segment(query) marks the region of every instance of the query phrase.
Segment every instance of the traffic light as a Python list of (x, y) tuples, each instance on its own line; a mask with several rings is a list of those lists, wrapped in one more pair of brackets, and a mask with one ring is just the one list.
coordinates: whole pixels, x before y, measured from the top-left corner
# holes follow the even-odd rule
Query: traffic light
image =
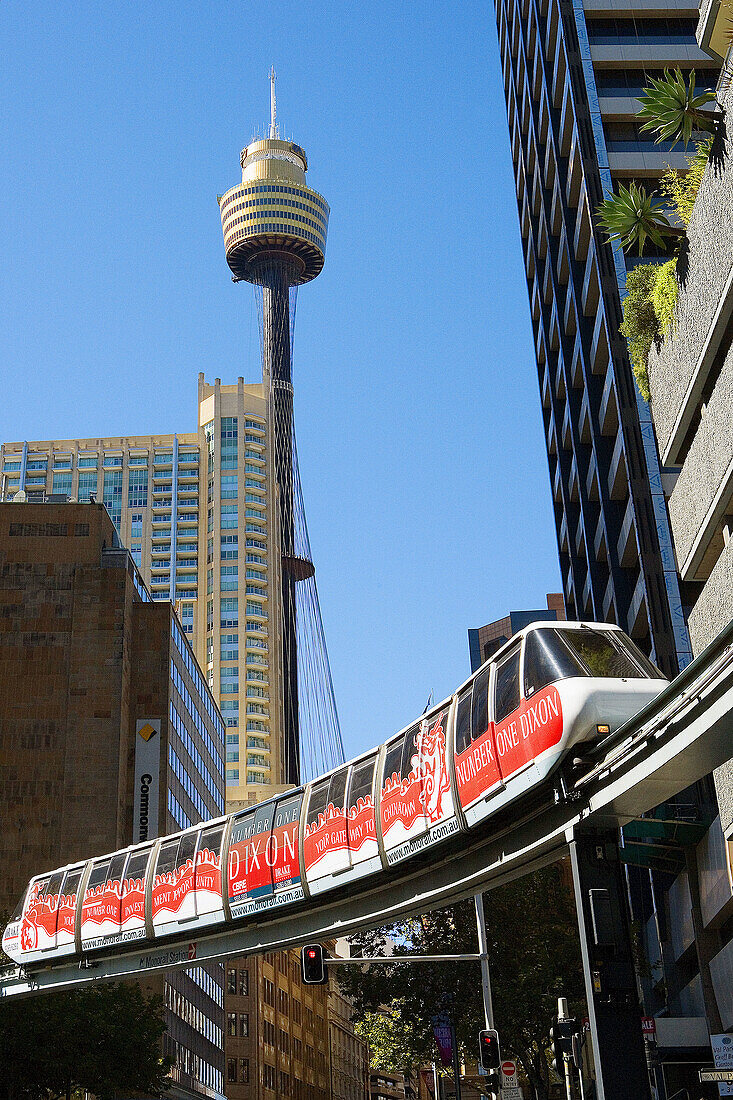
[(301, 949), (301, 963), (302, 979), (304, 984), (326, 984), (328, 979), (324, 962), (324, 952), (321, 944), (309, 944)]
[(489, 1072), (497, 1070), (501, 1064), (501, 1059), (498, 1033), (495, 1029), (480, 1030), (479, 1037), (479, 1059), (481, 1067)]
[(575, 1058), (578, 1050), (577, 1039), (574, 1044), (574, 1037), (579, 1036), (580, 1028), (576, 1018), (567, 1018), (554, 1021), (550, 1033), (550, 1037), (553, 1048), (553, 1068), (562, 1077), (564, 1073), (564, 1063), (566, 1059), (577, 1065)]

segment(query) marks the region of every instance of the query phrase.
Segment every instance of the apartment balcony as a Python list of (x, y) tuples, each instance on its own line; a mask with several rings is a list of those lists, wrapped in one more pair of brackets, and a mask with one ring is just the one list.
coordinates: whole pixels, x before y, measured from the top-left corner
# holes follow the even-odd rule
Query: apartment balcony
[(624, 500), (628, 492), (628, 482), (622, 432), (620, 430), (617, 434), (609, 466), (608, 481), (608, 492), (611, 500)]
[(610, 349), (605, 320), (602, 309), (598, 309), (594, 324), (590, 355), (591, 369), (594, 374), (602, 374), (607, 370), (610, 359)]
[(586, 258), (581, 297), (581, 304), (584, 315), (592, 316), (597, 312), (600, 298), (600, 286), (598, 266), (594, 243), (591, 240)]
[(566, 203), (572, 208), (577, 207), (581, 188), (584, 178), (580, 145), (578, 134), (574, 131), (569, 155), (566, 188)]
[(584, 389), (583, 391), (578, 418), (578, 425), (580, 440), (586, 444), (590, 444), (591, 440), (591, 422), (588, 391)]
[(586, 477), (586, 493), (589, 499), (593, 501), (599, 501), (600, 497), (598, 471), (597, 460), (595, 451), (590, 451), (588, 470)]
[(599, 513), (594, 538), (594, 555), (597, 561), (608, 561), (608, 556), (606, 530), (603, 515)]
[(643, 575), (639, 572), (629, 606), (628, 619), (628, 633), (633, 638), (643, 635), (648, 628), (646, 604), (646, 596)]
[(586, 17), (616, 15), (629, 12), (639, 16), (672, 13), (683, 16), (695, 17), (698, 11), (697, 5), (691, 4), (689, 0), (664, 0), (663, 4), (658, 0), (584, 0), (584, 9)]
[(617, 553), (620, 566), (628, 567), (638, 562), (638, 551), (634, 519), (635, 513), (631, 496), (629, 496), (621, 525), (621, 529), (617, 543)]
[(658, 43), (644, 43), (636, 41), (632, 38), (629, 42), (599, 43), (591, 41), (590, 46), (593, 68), (617, 68), (622, 67), (637, 68), (641, 71), (651, 68), (658, 69), (680, 67), (687, 68), (691, 66), (710, 67), (710, 57), (696, 45), (669, 42), (662, 40)]
[(612, 436), (618, 431), (619, 419), (613, 372), (607, 371), (605, 379), (599, 409), (599, 421), (601, 432), (604, 436)]

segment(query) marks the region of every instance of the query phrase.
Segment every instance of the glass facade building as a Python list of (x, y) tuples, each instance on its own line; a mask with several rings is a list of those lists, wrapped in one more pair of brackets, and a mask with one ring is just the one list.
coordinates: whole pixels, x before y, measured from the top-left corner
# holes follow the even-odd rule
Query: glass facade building
[(637, 126), (637, 97), (648, 78), (667, 67), (695, 68), (699, 85), (715, 84), (715, 65), (694, 41), (698, 10), (688, 3), (645, 3), (642, 15), (629, 0), (496, 0), (496, 15), (523, 250), (529, 295), (564, 594), (568, 618), (615, 621), (642, 645), (669, 676), (690, 661), (690, 648), (671, 538), (660, 465), (648, 407), (636, 390), (624, 338), (619, 334), (626, 270), (625, 257), (607, 243), (595, 220), (597, 204), (621, 182), (637, 179), (652, 185), (668, 165), (686, 168), (683, 153), (659, 146)]

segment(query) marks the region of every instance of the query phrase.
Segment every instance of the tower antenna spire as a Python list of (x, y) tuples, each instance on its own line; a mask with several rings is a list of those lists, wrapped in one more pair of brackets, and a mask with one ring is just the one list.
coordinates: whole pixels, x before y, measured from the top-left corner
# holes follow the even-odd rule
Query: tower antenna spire
[(271, 112), (269, 138), (273, 139), (278, 137), (278, 130), (276, 122), (276, 108), (275, 85), (276, 74), (273, 65), (269, 73), (270, 83), (270, 114)]

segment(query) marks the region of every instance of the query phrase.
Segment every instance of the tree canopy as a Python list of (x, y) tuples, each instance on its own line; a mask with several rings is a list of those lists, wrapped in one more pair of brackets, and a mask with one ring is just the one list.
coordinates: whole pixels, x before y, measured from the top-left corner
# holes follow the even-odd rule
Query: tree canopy
[(40, 995), (22, 1000), (10, 998), (0, 1002), (0, 1100), (67, 1100), (86, 1089), (100, 1100), (108, 1100), (119, 1090), (139, 1090), (158, 1096), (170, 1083), (167, 1078), (171, 1060), (161, 1058), (160, 1040), (165, 1029), (162, 999), (156, 996), (146, 996), (137, 984), (95, 985), (74, 991)]
[[(547, 1048), (558, 996), (566, 996), (582, 1010), (582, 974), (575, 908), (571, 891), (565, 886), (557, 866), (551, 866), (494, 891), (484, 897), (495, 1024), (504, 1054), (518, 1057), (539, 1100), (546, 1099), (549, 1080)], [(476, 1061), (478, 1032), (484, 1025), (481, 979), (479, 963), (436, 964), (339, 968), (339, 979), (345, 992), (355, 1000), (359, 1030), (372, 1046), (374, 1065), (391, 1072), (433, 1061), (436, 1055), (431, 1020), (447, 994), (452, 999), (454, 1020), (459, 1045), (466, 1060)], [(394, 943), (394, 954), (456, 954), (476, 951), (476, 926), (473, 900), (390, 927), (384, 927), (355, 937), (353, 948), (365, 955), (387, 954), (385, 936)]]

